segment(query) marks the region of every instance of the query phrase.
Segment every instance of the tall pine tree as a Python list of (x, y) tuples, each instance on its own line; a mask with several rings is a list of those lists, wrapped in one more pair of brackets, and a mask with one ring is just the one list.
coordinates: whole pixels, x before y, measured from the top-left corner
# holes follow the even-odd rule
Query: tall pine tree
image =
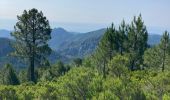
[(166, 30), (163, 34), (162, 38), (161, 39), (160, 47), (162, 54), (162, 58), (161, 56), (162, 60), (162, 71), (164, 71), (165, 67), (166, 55), (168, 54), (169, 42), (169, 34)]
[(112, 23), (112, 25), (109, 29), (108, 27), (104, 35), (99, 43), (99, 44), (96, 51), (94, 55), (94, 57), (96, 61), (97, 66), (99, 70), (99, 71), (103, 73), (103, 77), (105, 78), (106, 77), (107, 69), (107, 64), (109, 60), (110, 62), (115, 51), (114, 50), (115, 46), (116, 47), (114, 44), (115, 41), (114, 38), (115, 40), (114, 36), (116, 33), (116, 31), (114, 26)]
[(51, 53), (51, 49), (49, 47), (47, 43), (50, 38), (51, 40), (51, 29), (49, 25), (49, 22), (42, 12), (38, 12), (38, 10), (33, 8), (34, 9), (32, 9), (28, 11), (24, 10), (23, 14), (21, 16), (17, 16), (18, 20), (18, 21), (14, 27), (15, 31), (10, 34), (16, 39), (16, 43), (12, 44), (15, 49), (15, 51), (11, 54), (14, 56), (21, 57), (19, 58), (24, 58), (28, 60), (30, 65), (29, 64), (28, 73), (28, 80), (30, 81), (34, 81), (35, 83), (34, 68), (36, 63), (40, 63), (45, 57)]
[(116, 38), (118, 40), (116, 41), (118, 45), (117, 48), (118, 46), (118, 54), (119, 52), (122, 56), (124, 51), (125, 53), (127, 46), (127, 26), (124, 20), (123, 20), (120, 26), (119, 25), (119, 30), (118, 30)]
[(143, 56), (144, 52), (146, 49), (148, 45), (147, 46), (148, 34), (145, 24), (144, 26), (144, 22), (142, 20), (142, 16), (140, 15), (136, 18), (135, 16), (134, 19), (131, 24), (130, 26), (129, 24), (128, 31), (128, 35), (127, 33), (128, 39), (128, 48), (127, 48), (130, 55), (130, 69), (133, 70), (138, 69), (140, 68), (140, 64), (144, 63), (143, 62)]

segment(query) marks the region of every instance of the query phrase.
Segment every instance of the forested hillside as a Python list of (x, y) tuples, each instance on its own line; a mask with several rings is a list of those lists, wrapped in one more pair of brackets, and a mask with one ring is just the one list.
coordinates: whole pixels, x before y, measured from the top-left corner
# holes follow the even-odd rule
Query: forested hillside
[[(3, 38), (0, 39), (0, 54), (4, 56), (4, 54), (9, 52), (11, 57), (17, 58), (16, 61), (24, 61), (26, 69), (18, 70), (15, 69), (13, 64), (7, 63), (0, 69), (0, 99), (5, 100), (73, 100), (145, 100), (169, 100), (170, 98), (170, 45), (170, 40), (168, 31), (164, 31), (161, 38), (154, 36), (161, 42), (153, 42), (149, 45), (149, 38), (150, 36), (141, 14), (138, 16), (134, 16), (129, 24), (124, 21), (120, 22), (118, 29), (115, 27), (113, 22), (108, 28), (82, 34), (78, 34), (70, 33), (60, 28), (52, 30), (49, 22), (42, 12), (34, 8), (29, 10), (25, 10), (22, 14), (17, 16), (17, 22), (11, 35), (14, 40), (5, 39)], [(75, 58), (69, 63), (65, 63), (61, 60), (69, 58)], [(58, 59), (56, 63), (52, 62), (53, 59)], [(57, 39), (63, 39), (63, 42), (62, 42)], [(54, 48), (58, 52), (53, 52)], [(65, 57), (60, 57), (60, 55), (65, 55)], [(61, 38), (56, 36), (60, 34)], [(11, 46), (9, 46), (9, 40), (10, 42)], [(56, 30), (60, 30), (57, 33)]]

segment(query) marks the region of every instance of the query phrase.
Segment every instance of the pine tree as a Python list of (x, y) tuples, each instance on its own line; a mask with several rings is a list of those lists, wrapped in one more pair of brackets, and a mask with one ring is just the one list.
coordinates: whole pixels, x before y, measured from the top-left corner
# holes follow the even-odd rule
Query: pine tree
[(63, 62), (62, 61), (58, 61), (57, 63), (58, 73), (60, 75), (64, 75), (64, 74), (66, 70)]
[(103, 73), (103, 76), (105, 79), (106, 75), (107, 69), (106, 67), (108, 66), (106, 66), (109, 60), (110, 62), (112, 58), (115, 51), (114, 52), (114, 48), (116, 48), (116, 44), (115, 46), (114, 44), (116, 40), (113, 39), (115, 39), (114, 37), (116, 33), (116, 31), (113, 24), (112, 25), (109, 29), (108, 27), (104, 35), (99, 43), (99, 44), (96, 51), (94, 55), (94, 58), (96, 62), (97, 66), (99, 70), (99, 71)]
[(21, 70), (19, 73), (18, 77), (20, 81), (20, 83), (28, 82), (27, 81), (27, 77), (26, 77), (27, 75), (27, 71), (25, 70)]
[(161, 54), (162, 56), (161, 50), (159, 45), (156, 45), (152, 47), (147, 49), (144, 54), (143, 59), (144, 57), (144, 62), (145, 68), (150, 69), (156, 69), (156, 70), (160, 68), (161, 66), (161, 61), (162, 59)]
[(124, 20), (123, 20), (120, 26), (119, 27), (118, 33), (116, 37), (118, 40), (117, 39), (118, 45), (118, 54), (119, 52), (122, 56), (124, 51), (125, 53), (127, 46), (127, 26)]
[(15, 56), (26, 59), (29, 61), (28, 76), (28, 80), (30, 81), (34, 81), (35, 83), (34, 68), (35, 64), (41, 63), (41, 62), (45, 57), (51, 53), (51, 49), (49, 47), (47, 43), (50, 38), (51, 40), (51, 29), (49, 25), (49, 22), (43, 14), (42, 12), (38, 12), (38, 10), (33, 8), (34, 9), (32, 9), (28, 11), (24, 10), (23, 14), (21, 16), (17, 16), (18, 20), (18, 21), (14, 27), (15, 31), (10, 34), (16, 39), (16, 43), (13, 43), (13, 48), (15, 48), (15, 51), (11, 54), (14, 56)]
[(128, 51), (130, 54), (130, 69), (133, 70), (138, 69), (141, 63), (142, 64), (143, 62), (143, 57), (142, 57), (148, 45), (147, 42), (148, 38), (148, 34), (145, 24), (144, 26), (144, 21), (143, 23), (142, 18), (140, 14), (137, 18), (135, 16), (134, 19), (131, 24), (128, 28), (128, 35), (127, 33), (128, 39)]
[(6, 64), (3, 69), (3, 84), (10, 85), (18, 85), (19, 83), (18, 77), (17, 76), (14, 70), (10, 64)]
[(169, 42), (169, 34), (166, 30), (163, 34), (163, 35), (161, 39), (160, 47), (162, 52), (162, 71), (164, 71), (165, 67), (166, 55), (168, 54)]
[(81, 58), (77, 58), (73, 60), (73, 64), (77, 67), (78, 67), (82, 65), (82, 59)]

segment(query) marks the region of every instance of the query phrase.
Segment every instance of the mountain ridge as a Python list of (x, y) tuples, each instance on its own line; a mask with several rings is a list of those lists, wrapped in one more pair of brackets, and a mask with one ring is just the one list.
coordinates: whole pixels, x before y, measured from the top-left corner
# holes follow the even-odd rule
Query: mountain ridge
[[(52, 31), (51, 35), (52, 39), (48, 41), (49, 46), (53, 49), (53, 53), (51, 54), (49, 58), (52, 62), (53, 63), (58, 60), (62, 60), (64, 62), (69, 62), (72, 60), (70, 59), (79, 58), (83, 58), (84, 56), (92, 54), (106, 30), (105, 28), (104, 28), (97, 30), (85, 33), (81, 33), (71, 32), (68, 31), (63, 28), (59, 27), (61, 28), (54, 28)], [(12, 38), (10, 35), (10, 31), (6, 30), (0, 30), (0, 39), (2, 40), (1, 43), (1, 47), (3, 48), (7, 46), (9, 48), (5, 48), (11, 50), (11, 48), (6, 44), (5, 43), (10, 41)], [(161, 38), (161, 35), (155, 34), (149, 34), (148, 44), (153, 45), (158, 44)], [(5, 57), (7, 56), (3, 55), (7, 53), (6, 51), (7, 50), (1, 49), (0, 56), (1, 56), (0, 58)], [(2, 58), (0, 61), (1, 64), (2, 60)], [(6, 38), (8, 39), (5, 40), (5, 38)], [(4, 40), (4, 43), (3, 41)]]

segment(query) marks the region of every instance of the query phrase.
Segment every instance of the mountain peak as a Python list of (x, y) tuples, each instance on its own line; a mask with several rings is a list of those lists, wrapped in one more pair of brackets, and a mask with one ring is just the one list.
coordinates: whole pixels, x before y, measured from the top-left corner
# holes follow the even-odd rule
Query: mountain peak
[(60, 27), (52, 29), (55, 31), (62, 32), (67, 32), (64, 28)]

